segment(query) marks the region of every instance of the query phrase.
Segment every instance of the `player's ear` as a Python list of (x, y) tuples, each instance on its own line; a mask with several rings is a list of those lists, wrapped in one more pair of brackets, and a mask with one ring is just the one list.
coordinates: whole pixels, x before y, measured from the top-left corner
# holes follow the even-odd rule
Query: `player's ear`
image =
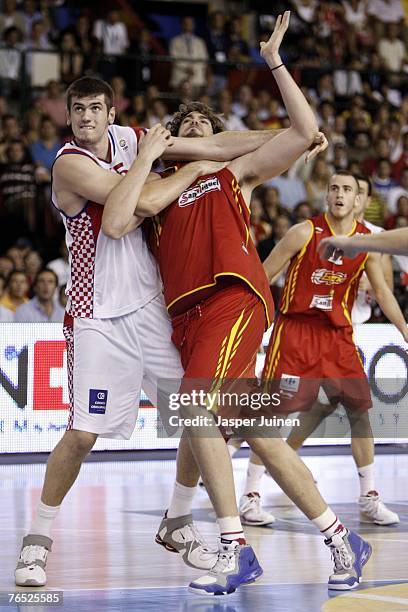
[(70, 113), (68, 109), (66, 109), (66, 122), (67, 126), (70, 126), (71, 124)]
[(113, 107), (109, 110), (108, 117), (108, 122), (111, 126), (114, 123), (116, 111), (115, 112), (115, 107)]
[(360, 196), (358, 193), (355, 197), (354, 206), (355, 209), (359, 209), (360, 205), (361, 205)]

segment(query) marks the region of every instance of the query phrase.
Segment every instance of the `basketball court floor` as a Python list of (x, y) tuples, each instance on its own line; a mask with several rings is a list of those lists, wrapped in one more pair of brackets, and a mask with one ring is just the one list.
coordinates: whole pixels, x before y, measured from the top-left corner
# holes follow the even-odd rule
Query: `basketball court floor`
[[(213, 598), (197, 596), (188, 592), (188, 582), (201, 574), (184, 565), (179, 555), (168, 552), (154, 542), (154, 536), (171, 493), (175, 471), (175, 460), (105, 462), (84, 464), (78, 480), (64, 502), (55, 524), (53, 550), (48, 559), (48, 586), (34, 591), (63, 591), (63, 603), (54, 608), (66, 612), (156, 611), (175, 612), (267, 612), (339, 612), (396, 612), (408, 609), (408, 455), (404, 454), (378, 456), (376, 463), (377, 486), (384, 500), (400, 515), (401, 524), (391, 527), (381, 527), (360, 523), (356, 501), (358, 494), (357, 476), (350, 456), (309, 456), (304, 459), (313, 472), (323, 495), (347, 526), (359, 531), (373, 545), (373, 555), (365, 570), (364, 581), (358, 590), (332, 596), (327, 592), (327, 580), (332, 567), (329, 551), (323, 543), (323, 539), (268, 476), (263, 479), (263, 502), (278, 519), (272, 527), (246, 527), (246, 534), (264, 569), (263, 577), (254, 584), (243, 587), (230, 596)], [(45, 465), (0, 465), (0, 549), (1, 561), (0, 584), (0, 612), (16, 610), (37, 612), (54, 609), (46, 605), (8, 605), (7, 593), (14, 591), (13, 572), (22, 539), (28, 527), (40, 494)], [(200, 530), (207, 539), (215, 543), (217, 531), (213, 513), (205, 491), (200, 489), (193, 505), (193, 513)], [(247, 458), (233, 459), (237, 492), (239, 496), (244, 483)]]

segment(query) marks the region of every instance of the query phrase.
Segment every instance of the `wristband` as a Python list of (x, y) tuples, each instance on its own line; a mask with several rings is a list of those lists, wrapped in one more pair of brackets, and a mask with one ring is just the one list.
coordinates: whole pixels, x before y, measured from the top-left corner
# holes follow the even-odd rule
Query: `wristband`
[(282, 66), (284, 66), (284, 63), (281, 63), (281, 64), (275, 67), (270, 69), (272, 71), (273, 71), (281, 67)]

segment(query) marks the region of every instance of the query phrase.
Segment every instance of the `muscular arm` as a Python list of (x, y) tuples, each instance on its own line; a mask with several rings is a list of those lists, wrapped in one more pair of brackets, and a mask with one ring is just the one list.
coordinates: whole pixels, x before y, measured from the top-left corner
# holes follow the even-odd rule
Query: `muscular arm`
[(322, 240), (319, 246), (319, 250), (325, 258), (329, 258), (333, 254), (333, 250), (340, 249), (346, 257), (353, 257), (361, 252), (375, 252), (399, 255), (408, 255), (408, 228), (401, 228), (401, 229), (386, 231), (374, 234), (366, 235), (357, 235), (350, 237), (332, 237)]
[[(368, 257), (365, 270), (373, 291), (375, 298), (386, 317), (395, 325), (402, 335), (405, 341), (408, 341), (408, 330), (406, 322), (396, 299), (386, 283), (381, 267), (380, 255), (372, 253)], [(379, 237), (382, 233), (373, 235)]]
[(252, 153), (238, 158), (232, 161), (229, 167), (239, 181), (244, 195), (247, 199), (250, 192), (255, 186), (285, 171), (312, 143), (318, 132), (317, 122), (313, 112), (300, 89), (284, 66), (278, 53), (280, 42), (289, 22), (288, 14), (286, 12), (279, 26), (278, 21), (271, 38), (262, 48), (261, 52), (270, 69), (280, 66), (274, 70), (273, 74), (283, 99), (291, 124), (290, 128), (264, 144)]
[(131, 193), (125, 194), (123, 198), (119, 197), (112, 191), (106, 201), (102, 218), (102, 228), (105, 234), (116, 239), (121, 237), (129, 231), (128, 227), (134, 215), (143, 218), (153, 216), (165, 208), (172, 202), (192, 183), (203, 173), (201, 162), (193, 162), (186, 165), (169, 177), (163, 178), (156, 174), (149, 182), (145, 184), (136, 203)]
[(187, 161), (206, 159), (211, 159), (217, 161), (228, 161), (251, 152), (257, 149), (283, 132), (287, 132), (287, 129), (279, 130), (239, 131), (226, 131), (214, 135), (201, 138), (191, 138), (175, 137), (172, 145), (167, 148), (162, 157), (169, 160), (189, 160)]
[(291, 259), (294, 256), (300, 251), (309, 240), (313, 231), (313, 226), (309, 221), (305, 221), (290, 228), (285, 236), (281, 239), (268, 256), (263, 263), (264, 269), (270, 283), (274, 278), (280, 274)]

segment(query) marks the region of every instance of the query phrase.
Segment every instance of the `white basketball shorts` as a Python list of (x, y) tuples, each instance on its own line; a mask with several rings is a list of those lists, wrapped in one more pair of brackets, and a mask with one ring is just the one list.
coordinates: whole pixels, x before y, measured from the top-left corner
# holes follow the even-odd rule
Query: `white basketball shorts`
[(171, 325), (161, 293), (142, 308), (123, 316), (111, 319), (72, 318), (72, 324), (64, 325), (64, 334), (67, 342), (68, 362), (68, 376), (70, 403), (70, 411), (67, 429), (74, 429), (94, 433), (107, 438), (130, 439), (136, 423), (141, 389), (145, 391), (153, 405), (157, 405), (157, 379), (181, 379), (183, 372), (178, 351), (171, 341)]

